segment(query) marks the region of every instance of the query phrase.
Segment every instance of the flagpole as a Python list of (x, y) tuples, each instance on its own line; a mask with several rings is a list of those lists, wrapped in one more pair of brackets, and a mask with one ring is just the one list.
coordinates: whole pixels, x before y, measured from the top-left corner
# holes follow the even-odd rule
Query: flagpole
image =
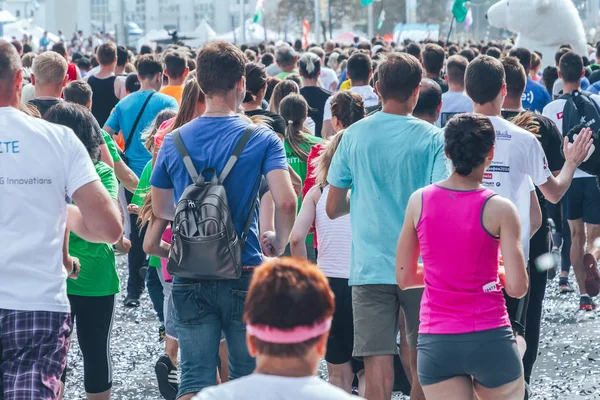
[(372, 2), (368, 4), (368, 34), (369, 38), (367, 39), (371, 40), (374, 36), (374, 24), (373, 17), (374, 19), (373, 12), (373, 2)]
[(320, 0), (314, 0), (314, 15), (315, 21), (314, 19), (315, 29), (315, 43), (320, 43), (320, 31), (321, 27), (320, 20)]
[(246, 43), (245, 20), (245, 0), (240, 0), (240, 16), (241, 36), (242, 44)]
[(455, 19), (454, 15), (451, 21), (450, 27), (446, 42), (446, 46), (447, 48), (450, 38), (450, 36), (452, 32), (454, 22), (456, 18)]

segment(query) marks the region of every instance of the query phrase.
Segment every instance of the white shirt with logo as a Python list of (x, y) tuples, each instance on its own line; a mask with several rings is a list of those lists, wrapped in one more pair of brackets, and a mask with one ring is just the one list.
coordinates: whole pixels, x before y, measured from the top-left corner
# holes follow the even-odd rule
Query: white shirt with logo
[(526, 259), (529, 254), (530, 228), (530, 194), (533, 189), (531, 182), (536, 186), (544, 185), (551, 175), (543, 149), (537, 138), (529, 132), (500, 117), (493, 116), (489, 117), (496, 132), (496, 141), (494, 157), (491, 165), (484, 174), (483, 186), (495, 191), (499, 195), (512, 201), (518, 209), (522, 232), (522, 242)]
[[(552, 120), (558, 128), (559, 132), (564, 135), (563, 128), (563, 116), (564, 108), (566, 104), (567, 100), (565, 99), (557, 99), (546, 106), (543, 111), (542, 115)], [(577, 169), (574, 175), (574, 179), (577, 178), (588, 178), (593, 176), (579, 169)], [(589, 96), (600, 108), (600, 96), (593, 94)]]
[[(353, 86), (348, 90), (358, 94), (363, 98), (364, 106), (366, 108), (374, 106), (379, 103), (379, 99), (373, 88), (369, 84), (364, 86)], [(328, 121), (332, 119), (331, 108), (331, 101), (333, 97), (332, 95), (326, 102), (324, 112), (323, 121)]]
[(436, 124), (439, 127), (443, 127), (450, 118), (456, 114), (473, 112), (473, 101), (463, 92), (458, 92), (448, 91), (442, 95), (442, 106), (439, 117)]
[(70, 307), (66, 292), (67, 273), (63, 266), (62, 250), (65, 233), (67, 212), (66, 197), (71, 198), (79, 188), (99, 178), (84, 146), (71, 129), (28, 116), (15, 108), (1, 107), (0, 112), (0, 124), (2, 131), (0, 138), (0, 275), (0, 309), (32, 311), (69, 312)]

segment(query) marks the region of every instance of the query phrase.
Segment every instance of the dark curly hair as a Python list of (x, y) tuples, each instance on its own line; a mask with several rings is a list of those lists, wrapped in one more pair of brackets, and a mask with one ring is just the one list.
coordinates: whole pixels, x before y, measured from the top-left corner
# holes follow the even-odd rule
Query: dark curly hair
[(489, 152), (495, 144), (495, 132), (491, 121), (486, 117), (480, 114), (461, 114), (451, 118), (445, 128), (445, 152), (452, 162), (457, 173), (462, 176), (468, 176), (473, 170), (484, 162)]

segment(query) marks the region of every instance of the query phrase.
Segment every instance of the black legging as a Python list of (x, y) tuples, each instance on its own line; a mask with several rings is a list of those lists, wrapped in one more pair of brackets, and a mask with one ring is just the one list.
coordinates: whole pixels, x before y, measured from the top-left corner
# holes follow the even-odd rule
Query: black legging
[[(95, 297), (68, 295), (71, 306), (71, 317), (76, 328), (78, 344), (83, 355), (84, 367), (84, 385), (86, 393), (92, 394), (104, 392), (112, 388), (112, 364), (110, 350), (110, 338), (114, 315), (115, 295)], [(66, 368), (62, 378), (63, 384), (66, 380)]]
[[(144, 265), (147, 265), (147, 257), (143, 250), (143, 244), (146, 228), (146, 226), (140, 228), (137, 220), (138, 216), (135, 214), (130, 214), (131, 231), (130, 235), (131, 247), (128, 253), (128, 270), (127, 293), (127, 297), (135, 299), (139, 299), (144, 290), (145, 284), (144, 276), (140, 275), (140, 271)], [(126, 190), (125, 193), (128, 204), (131, 202), (133, 196), (130, 192)]]
[(535, 265), (535, 260), (540, 256), (551, 251), (551, 233), (548, 225), (545, 220), (543, 225), (530, 241), (530, 258), (529, 265), (530, 285), (528, 293), (528, 301), (525, 319), (525, 337), (527, 349), (523, 359), (525, 379), (529, 382), (538, 352), (541, 326), (542, 304), (544, 299), (547, 280), (547, 271), (539, 272)]

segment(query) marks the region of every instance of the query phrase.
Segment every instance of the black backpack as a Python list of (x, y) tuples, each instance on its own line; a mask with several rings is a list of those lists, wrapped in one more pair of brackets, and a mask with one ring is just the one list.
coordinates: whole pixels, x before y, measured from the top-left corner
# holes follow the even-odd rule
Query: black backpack
[[(177, 204), (175, 216), (172, 225), (173, 237), (167, 267), (169, 273), (173, 276), (197, 280), (219, 280), (240, 278), (242, 271), (242, 255), (258, 199), (258, 194), (253, 203), (241, 238), (236, 232), (229, 207), (227, 194), (223, 183), (234, 166), (256, 128), (256, 125), (249, 125), (238, 142), (219, 177), (214, 168), (208, 168), (198, 174), (177, 130), (172, 133), (175, 144), (186, 168), (192, 179), (192, 184), (187, 187)], [(204, 176), (212, 172), (212, 179), (207, 182)]]
[(569, 142), (573, 143), (576, 137), (583, 128), (591, 128), (593, 137), (593, 145), (585, 161), (580, 165), (579, 169), (593, 175), (600, 175), (600, 152), (595, 152), (595, 149), (600, 148), (600, 139), (599, 135), (600, 129), (600, 109), (594, 100), (586, 93), (579, 91), (575, 91), (572, 93), (561, 96), (560, 99), (565, 99), (566, 101), (563, 111), (562, 126), (563, 135), (569, 137)]

